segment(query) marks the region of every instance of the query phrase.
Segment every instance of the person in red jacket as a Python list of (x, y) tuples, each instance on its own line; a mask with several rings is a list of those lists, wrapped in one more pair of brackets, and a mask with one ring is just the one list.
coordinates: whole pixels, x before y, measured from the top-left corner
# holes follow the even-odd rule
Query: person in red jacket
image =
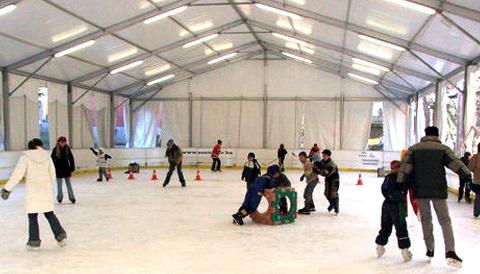
[(211, 154), (211, 157), (213, 161), (211, 169), (213, 172), (217, 172), (217, 171), (221, 172), (221, 162), (219, 157), (221, 153), (222, 140), (218, 140), (216, 145), (214, 147)]

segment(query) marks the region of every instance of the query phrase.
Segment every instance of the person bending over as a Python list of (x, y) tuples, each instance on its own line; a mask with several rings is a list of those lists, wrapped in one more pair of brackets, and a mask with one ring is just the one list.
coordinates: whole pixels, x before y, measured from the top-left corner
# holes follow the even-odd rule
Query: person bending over
[(243, 202), (241, 206), (236, 213), (232, 215), (234, 224), (243, 225), (244, 223), (243, 219), (249, 215), (254, 213), (257, 209), (259, 205), (263, 195), (264, 189), (270, 189), (275, 188), (275, 180), (280, 177), (280, 169), (278, 165), (273, 165), (267, 168), (267, 173), (262, 176), (256, 178), (254, 182), (247, 191)]

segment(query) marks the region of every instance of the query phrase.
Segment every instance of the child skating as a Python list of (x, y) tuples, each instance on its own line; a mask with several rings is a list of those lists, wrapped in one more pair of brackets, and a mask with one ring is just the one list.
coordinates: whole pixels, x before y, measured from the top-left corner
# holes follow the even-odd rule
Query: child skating
[(288, 153), (286, 149), (285, 148), (284, 144), (280, 144), (279, 149), (278, 147), (277, 153), (278, 163), (280, 167), (282, 172), (286, 171), (285, 170), (284, 161), (285, 163), (285, 158)]
[(322, 150), (322, 159), (319, 163), (319, 170), (321, 176), (325, 177), (325, 189), (324, 194), (327, 199), (329, 203), (328, 212), (334, 211), (337, 216), (339, 212), (339, 195), (338, 193), (340, 181), (340, 177), (337, 166), (331, 158), (332, 153), (329, 149)]
[(103, 177), (105, 177), (108, 183), (109, 179), (107, 172), (108, 164), (108, 160), (113, 158), (110, 155), (106, 154), (102, 148), (99, 149), (98, 152), (93, 148), (89, 148), (96, 157), (97, 155), (97, 161), (98, 173), (98, 177), (97, 182), (103, 182)]
[(216, 145), (214, 147), (211, 154), (212, 162), (213, 160), (211, 170), (214, 172), (221, 172), (221, 165), (220, 156), (221, 152), (222, 142), (221, 140), (218, 140)]
[(34, 139), (28, 143), (28, 150), (22, 153), (15, 168), (8, 181), (1, 192), (1, 196), (4, 200), (8, 199), (10, 194), (22, 178), (26, 177), (25, 204), (25, 208), (28, 215), (29, 227), (29, 238), (27, 244), (28, 250), (36, 250), (40, 248), (41, 242), (39, 233), (38, 214), (43, 213), (47, 220), (60, 247), (66, 246), (67, 235), (53, 211), (54, 207), (53, 189), (55, 184), (56, 178), (55, 168), (52, 160), (47, 152), (43, 150), (43, 142), (39, 139)]
[(306, 152), (301, 151), (298, 156), (299, 160), (303, 164), (304, 173), (300, 179), (302, 182), (305, 178), (307, 184), (304, 191), (305, 207), (297, 211), (300, 214), (304, 214), (309, 215), (310, 213), (315, 211), (315, 207), (313, 199), (313, 193), (319, 181), (317, 174), (314, 171), (314, 166), (310, 161), (306, 153)]
[(257, 160), (256, 160), (254, 152), (250, 152), (247, 157), (247, 161), (244, 165), (244, 166), (241, 179), (246, 182), (246, 186), (247, 190), (248, 190), (257, 177), (261, 175), (261, 167)]
[(275, 188), (275, 179), (278, 179), (280, 175), (280, 169), (278, 165), (273, 165), (267, 168), (267, 174), (256, 178), (254, 182), (247, 191), (242, 205), (235, 214), (232, 215), (234, 224), (242, 225), (244, 224), (243, 219), (256, 211), (259, 205), (262, 198), (263, 193), (265, 189), (270, 189)]
[(391, 173), (386, 176), (381, 187), (382, 193), (385, 198), (382, 206), (381, 223), (381, 228), (375, 242), (377, 245), (377, 253), (378, 257), (382, 257), (385, 252), (385, 247), (392, 232), (393, 227), (395, 227), (398, 245), (401, 251), (401, 254), (405, 262), (412, 260), (412, 254), (409, 250), (411, 245), (409, 237), (405, 215), (404, 205), (403, 205), (407, 190), (407, 185), (397, 183), (397, 177), (400, 166), (400, 161), (393, 161), (390, 163)]

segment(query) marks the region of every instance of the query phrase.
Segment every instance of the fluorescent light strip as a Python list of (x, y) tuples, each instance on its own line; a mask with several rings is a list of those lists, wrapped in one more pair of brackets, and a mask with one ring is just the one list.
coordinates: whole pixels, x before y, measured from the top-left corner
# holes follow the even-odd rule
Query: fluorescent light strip
[(390, 71), (390, 69), (386, 67), (367, 61), (357, 58), (352, 58), (352, 59), (354, 63), (370, 67), (383, 71), (388, 72), (386, 71)]
[(0, 16), (4, 15), (11, 12), (17, 8), (16, 5), (12, 4), (8, 5), (2, 8), (0, 8)]
[(298, 39), (292, 37), (277, 33), (273, 32), (272, 35), (275, 37), (288, 41), (296, 43), (303, 45), (310, 46), (308, 43)]
[(155, 22), (164, 18), (178, 14), (184, 11), (189, 7), (186, 6), (182, 6), (178, 8), (176, 8), (174, 9), (169, 11), (149, 18), (143, 21), (144, 24), (149, 24)]
[(57, 57), (61, 57), (72, 53), (93, 45), (95, 42), (94, 40), (90, 40), (86, 42), (85, 42), (70, 48), (57, 53), (53, 56)]
[(199, 39), (185, 44), (181, 47), (186, 48), (188, 48), (202, 43), (205, 42), (212, 40), (218, 37), (220, 35), (217, 33)]
[(58, 42), (69, 38), (77, 35), (84, 32), (88, 29), (86, 26), (82, 26), (75, 29), (71, 30), (55, 35), (51, 38), (52, 42)]
[(435, 14), (436, 12), (435, 10), (429, 7), (408, 1), (402, 0), (386, 0), (384, 1), (390, 2), (409, 9), (417, 11), (423, 13), (431, 15)]
[(144, 61), (142, 60), (138, 60), (140, 61), (133, 62), (131, 63), (116, 69), (113, 70), (109, 73), (111, 74), (115, 74), (138, 66), (142, 64), (143, 64)]
[(191, 32), (196, 32), (204, 30), (210, 28), (214, 25), (212, 21), (208, 20), (209, 21), (202, 22), (191, 26), (187, 26), (187, 27), (189, 31), (182, 29), (179, 34), (182, 37), (187, 36), (191, 34)]
[(145, 73), (146, 76), (151, 76), (157, 74), (158, 74), (167, 70), (171, 68), (170, 64), (166, 64), (164, 65), (163, 65), (147, 71)]
[(352, 68), (356, 70), (372, 74), (378, 76), (380, 75), (381, 71), (377, 69), (370, 67), (354, 63), (353, 65), (352, 63)]
[(360, 44), (357, 48), (360, 51), (369, 55), (378, 57), (383, 59), (390, 60), (394, 57), (393, 56), (392, 52), (389, 50), (382, 49), (376, 46), (374, 47)]
[(136, 54), (138, 51), (138, 49), (136, 48), (131, 48), (124, 50), (110, 55), (107, 57), (108, 61), (108, 62), (112, 63), (116, 61), (120, 60), (132, 55)]
[(234, 53), (228, 54), (218, 58), (212, 60), (207, 63), (210, 65), (226, 60), (235, 56), (239, 53), (235, 52)]
[(147, 83), (148, 86), (160, 83), (171, 79), (175, 77), (175, 74), (171, 74), (166, 76), (165, 76), (152, 81)]
[(227, 43), (215, 45), (213, 46), (213, 50), (211, 49), (209, 48), (205, 49), (205, 54), (207, 55), (209, 55), (215, 52), (212, 50), (218, 51), (221, 51), (229, 49), (234, 47), (233, 43), (229, 42), (227, 42)]
[(285, 52), (280, 52), (284, 55), (291, 58), (304, 62), (310, 64), (312, 63), (312, 61), (306, 58), (301, 57), (296, 55)]
[(348, 73), (348, 76), (354, 79), (356, 79), (370, 84), (377, 85), (378, 83), (378, 82), (365, 77), (360, 76), (352, 73)]
[(295, 19), (302, 19), (302, 17), (296, 14), (286, 11), (269, 6), (257, 3), (254, 5), (259, 8), (270, 12), (289, 17)]
[(359, 38), (363, 40), (375, 43), (393, 49), (400, 51), (404, 51), (407, 50), (403, 47), (392, 44), (375, 38), (369, 36), (363, 35), (358, 35)]

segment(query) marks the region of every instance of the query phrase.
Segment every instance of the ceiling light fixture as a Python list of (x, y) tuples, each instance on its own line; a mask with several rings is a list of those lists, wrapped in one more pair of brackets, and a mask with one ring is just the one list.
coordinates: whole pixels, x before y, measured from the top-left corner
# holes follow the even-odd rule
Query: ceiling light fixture
[(191, 42), (187, 43), (182, 46), (184, 48), (188, 48), (202, 43), (205, 42), (212, 40), (218, 37), (219, 35), (218, 33), (214, 33), (216, 34), (209, 35)]
[(152, 81), (147, 83), (148, 86), (156, 84), (163, 82), (164, 82), (171, 79), (175, 77), (175, 74), (171, 74), (166, 76), (165, 76)]
[(67, 49), (59, 52), (54, 55), (56, 57), (61, 57), (67, 55), (85, 48), (93, 45), (95, 42), (94, 40), (90, 40), (86, 42), (85, 42)]
[(404, 51), (407, 50), (403, 47), (392, 44), (375, 38), (368, 36), (360, 34), (358, 37), (363, 40), (387, 47), (393, 49), (400, 51)]
[(11, 12), (17, 8), (16, 5), (12, 4), (5, 6), (1, 8), (0, 9), (0, 16), (4, 15)]
[(352, 73), (348, 73), (348, 76), (354, 79), (371, 84), (376, 85), (378, 84), (378, 82), (365, 77), (360, 76)]
[(371, 67), (385, 72), (390, 71), (390, 69), (384, 66), (378, 65), (374, 63), (357, 58), (352, 58), (353, 62), (357, 64)]
[(210, 65), (226, 60), (235, 56), (239, 53), (235, 52), (234, 53), (228, 54), (218, 58), (210, 60), (208, 63)]
[(185, 11), (188, 7), (186, 6), (182, 6), (178, 8), (176, 8), (171, 10), (149, 18), (143, 21), (144, 24), (149, 24), (155, 22), (164, 18), (178, 14)]
[(280, 52), (284, 55), (291, 58), (307, 63), (310, 64), (314, 63), (312, 61), (306, 58), (301, 57), (296, 55), (285, 52)]
[(115, 74), (120, 72), (125, 71), (138, 66), (142, 64), (143, 64), (144, 61), (143, 60), (139, 60), (123, 66), (119, 68), (115, 69), (110, 72), (110, 74)]
[(145, 74), (146, 76), (150, 76), (161, 73), (171, 68), (170, 64), (167, 64), (160, 66), (150, 70), (146, 71)]
[(386, 0), (384, 1), (390, 2), (409, 9), (417, 11), (423, 13), (431, 15), (435, 14), (436, 12), (435, 10), (429, 7), (419, 4), (404, 0)]

